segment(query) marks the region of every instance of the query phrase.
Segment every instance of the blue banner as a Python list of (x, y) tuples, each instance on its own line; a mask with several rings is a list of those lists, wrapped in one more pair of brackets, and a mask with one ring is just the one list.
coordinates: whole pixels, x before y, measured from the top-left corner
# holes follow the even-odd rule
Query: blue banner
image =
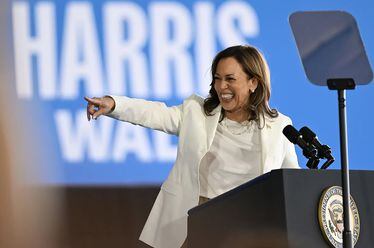
[[(370, 0), (344, 1), (339, 0), (323, 1), (92, 1), (12, 1), (10, 13), (13, 46), (14, 76), (14, 96), (24, 108), (29, 108), (36, 113), (32, 123), (43, 127), (43, 136), (36, 145), (43, 146), (46, 153), (44, 168), (43, 182), (50, 184), (158, 184), (165, 179), (176, 157), (177, 137), (103, 117), (93, 122), (87, 121), (83, 96), (121, 95), (165, 102), (169, 105), (179, 104), (193, 92), (206, 97), (210, 81), (210, 64), (216, 52), (230, 45), (249, 44), (256, 46), (263, 52), (269, 63), (272, 75), (272, 89), (271, 106), (291, 117), (296, 128), (307, 125), (315, 131), (322, 142), (330, 145), (337, 160), (331, 168), (340, 168), (337, 94), (325, 88), (312, 85), (306, 79), (288, 21), (289, 14), (302, 10), (343, 10), (352, 14), (357, 20), (370, 62), (374, 59), (374, 36), (372, 29), (374, 22), (374, 2)], [(374, 133), (371, 126), (374, 121), (372, 113), (374, 90), (372, 85), (359, 87), (347, 94), (348, 114), (349, 154), (351, 169), (372, 169), (374, 165), (372, 161)], [(298, 150), (299, 164), (305, 168), (306, 161)], [(52, 170), (59, 173), (46, 173)]]

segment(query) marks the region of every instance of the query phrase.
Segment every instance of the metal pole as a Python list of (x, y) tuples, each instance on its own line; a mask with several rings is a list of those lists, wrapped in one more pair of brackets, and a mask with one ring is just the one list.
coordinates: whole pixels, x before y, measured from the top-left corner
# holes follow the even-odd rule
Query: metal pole
[(339, 116), (340, 136), (341, 165), (342, 170), (343, 200), (344, 225), (343, 238), (343, 248), (353, 248), (353, 244), (351, 228), (350, 221), (350, 206), (349, 202), (350, 196), (349, 168), (348, 157), (347, 134), (346, 109), (346, 103), (345, 105), (346, 97), (346, 89), (338, 89)]

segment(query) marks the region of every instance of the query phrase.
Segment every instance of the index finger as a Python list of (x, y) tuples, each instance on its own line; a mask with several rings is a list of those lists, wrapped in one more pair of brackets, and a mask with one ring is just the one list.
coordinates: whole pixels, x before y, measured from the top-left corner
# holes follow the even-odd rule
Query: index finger
[(96, 105), (100, 105), (101, 101), (97, 99), (91, 98), (85, 96), (84, 99), (89, 103)]

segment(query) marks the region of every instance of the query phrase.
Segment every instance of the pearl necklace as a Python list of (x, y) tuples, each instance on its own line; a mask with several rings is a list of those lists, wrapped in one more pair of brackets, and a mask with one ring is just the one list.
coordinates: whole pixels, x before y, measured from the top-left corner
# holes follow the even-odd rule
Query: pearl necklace
[(231, 120), (227, 118), (224, 118), (221, 122), (222, 126), (232, 134), (236, 135), (240, 135), (250, 131), (253, 127), (253, 122), (248, 121), (248, 120), (241, 123)]

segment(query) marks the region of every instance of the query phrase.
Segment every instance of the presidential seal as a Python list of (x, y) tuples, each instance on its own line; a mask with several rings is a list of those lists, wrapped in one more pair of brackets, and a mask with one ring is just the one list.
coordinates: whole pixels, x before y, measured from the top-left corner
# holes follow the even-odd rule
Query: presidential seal
[[(342, 188), (339, 186), (333, 186), (324, 190), (321, 196), (319, 204), (318, 216), (319, 220), (320, 227), (324, 237), (331, 247), (339, 248), (343, 248), (343, 232), (344, 228), (343, 213), (343, 209)], [(360, 222), (358, 210), (354, 199), (350, 195), (350, 214), (351, 228), (353, 239), (354, 246), (357, 242), (359, 237), (360, 227)]]

